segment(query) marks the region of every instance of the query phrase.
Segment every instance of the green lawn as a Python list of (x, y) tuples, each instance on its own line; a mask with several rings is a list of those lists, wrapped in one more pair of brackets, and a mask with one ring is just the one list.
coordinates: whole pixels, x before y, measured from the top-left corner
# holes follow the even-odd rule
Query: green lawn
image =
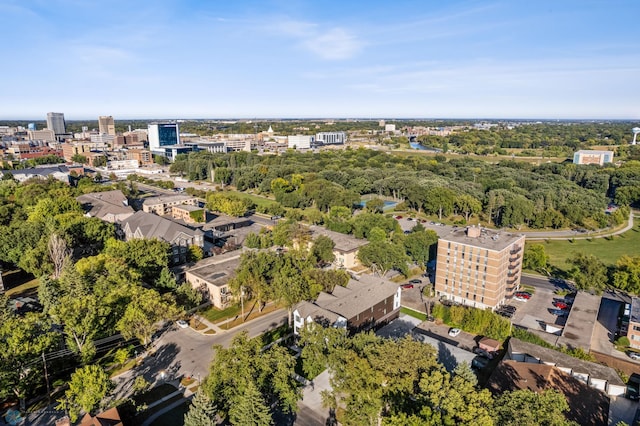
[(418, 319), (424, 321), (427, 319), (427, 315), (405, 307), (401, 307), (400, 312), (402, 313)]
[(636, 256), (640, 254), (640, 221), (636, 220), (632, 229), (623, 234), (609, 238), (576, 239), (572, 242), (569, 240), (558, 240), (536, 241), (535, 244), (543, 244), (546, 252), (549, 256), (551, 264), (559, 269), (566, 271), (569, 267), (567, 260), (576, 254), (580, 252), (597, 256), (600, 259), (607, 265), (614, 265), (619, 258), (624, 255)]
[(215, 324), (220, 322), (229, 318), (233, 318), (237, 316), (241, 313), (241, 307), (238, 303), (237, 305), (233, 305), (223, 310), (212, 307), (200, 313), (203, 317)]
[(248, 199), (253, 202), (257, 206), (264, 207), (278, 203), (274, 200), (270, 199), (260, 196), (237, 191), (226, 191), (235, 195), (236, 195), (240, 198), (244, 198)]

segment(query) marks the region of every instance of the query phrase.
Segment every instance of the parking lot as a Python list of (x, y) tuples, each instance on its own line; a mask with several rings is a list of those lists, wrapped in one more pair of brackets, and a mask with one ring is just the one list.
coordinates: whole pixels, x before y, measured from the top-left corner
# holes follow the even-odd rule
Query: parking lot
[(542, 288), (537, 288), (530, 299), (526, 302), (513, 300), (509, 303), (517, 308), (516, 314), (512, 317), (512, 323), (516, 325), (520, 325), (532, 331), (538, 331), (543, 333), (537, 333), (554, 345), (558, 336), (545, 332), (545, 324), (554, 325), (562, 328), (566, 324), (567, 316), (560, 316), (552, 314), (550, 311), (557, 308), (553, 307), (554, 298), (561, 298), (551, 290)]

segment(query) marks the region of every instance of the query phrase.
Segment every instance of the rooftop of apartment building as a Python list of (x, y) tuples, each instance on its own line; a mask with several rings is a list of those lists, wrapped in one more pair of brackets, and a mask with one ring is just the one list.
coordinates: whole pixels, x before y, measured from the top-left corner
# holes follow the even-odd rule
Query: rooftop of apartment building
[(633, 297), (632, 300), (630, 313), (630, 317), (629, 317), (631, 322), (640, 323), (640, 298), (636, 297)]
[(501, 231), (496, 231), (485, 228), (473, 226), (463, 228), (458, 228), (454, 229), (448, 234), (439, 237), (441, 241), (449, 241), (483, 248), (494, 251), (501, 251), (522, 238), (523, 234), (518, 234)]
[(323, 227), (315, 225), (313, 225), (308, 228), (312, 231), (314, 238), (320, 235), (328, 236), (335, 244), (334, 248), (339, 251), (346, 252), (351, 252), (369, 243), (367, 240), (356, 238), (352, 236), (329, 230)]
[(218, 286), (222, 286), (226, 284), (230, 278), (234, 275), (236, 270), (240, 264), (242, 251), (235, 251), (231, 252), (207, 258), (198, 262), (192, 267), (186, 270), (186, 272), (194, 275), (206, 281), (211, 284)]
[(590, 349), (592, 336), (598, 314), (599, 308), (601, 301), (601, 297), (583, 292), (578, 292), (569, 314), (567, 321), (561, 336), (558, 338), (557, 343), (565, 346), (574, 348), (579, 347), (587, 351)]
[(524, 354), (537, 359), (542, 363), (549, 365), (554, 365), (560, 368), (569, 368), (575, 373), (584, 374), (606, 381), (614, 385), (624, 386), (624, 384), (614, 369), (600, 364), (579, 359), (553, 349), (547, 348), (531, 343), (526, 342), (512, 337), (509, 341), (509, 355), (520, 354)]
[(164, 195), (156, 197), (151, 197), (144, 199), (143, 204), (147, 206), (152, 205), (157, 205), (176, 202), (186, 201), (194, 199), (194, 197), (187, 195), (181, 195)]

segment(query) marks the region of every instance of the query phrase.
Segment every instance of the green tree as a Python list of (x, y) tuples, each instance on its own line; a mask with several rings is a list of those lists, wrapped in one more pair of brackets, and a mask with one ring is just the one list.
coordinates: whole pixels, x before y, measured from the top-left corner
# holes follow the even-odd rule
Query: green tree
[(163, 268), (160, 272), (160, 274), (154, 283), (155, 287), (161, 289), (173, 289), (177, 288), (177, 284), (175, 275), (167, 268)]
[(199, 389), (192, 400), (188, 411), (184, 417), (184, 426), (216, 426), (217, 422), (215, 421), (217, 408), (215, 404), (206, 394), (202, 389)]
[(523, 268), (540, 272), (547, 272), (549, 261), (549, 256), (546, 254), (544, 245), (540, 244), (527, 244), (524, 251), (523, 258)]
[(539, 393), (533, 392), (527, 389), (510, 392), (504, 392), (496, 401), (494, 406), (498, 424), (508, 426), (514, 425), (535, 426), (566, 426), (575, 425), (575, 423), (567, 420), (565, 414), (569, 409), (565, 396), (556, 390), (546, 390)]
[(430, 251), (432, 246), (437, 243), (438, 235), (432, 230), (422, 231), (412, 232), (405, 237), (403, 242), (407, 255), (415, 262), (421, 264), (426, 264), (429, 259)]
[(121, 367), (123, 366), (128, 359), (130, 355), (129, 349), (125, 347), (116, 350), (114, 354), (113, 359), (114, 363), (115, 363)]
[(29, 313), (22, 318), (12, 313), (3, 312), (0, 324), (0, 398), (14, 397), (25, 398), (29, 392), (41, 383), (41, 371), (39, 363), (33, 364), (34, 358), (40, 357), (43, 352), (50, 351), (59, 340), (59, 335), (51, 330), (51, 323), (48, 318), (41, 314)]
[(87, 164), (88, 162), (88, 161), (87, 157), (80, 154), (74, 154), (71, 159), (74, 162), (82, 164)]
[(455, 198), (454, 202), (455, 210), (460, 213), (464, 215), (466, 221), (468, 222), (471, 215), (479, 213), (482, 209), (482, 205), (480, 201), (474, 197), (470, 195), (466, 194), (460, 194)]
[(335, 260), (335, 256), (333, 251), (335, 246), (334, 242), (329, 236), (320, 235), (315, 239), (311, 248), (311, 254), (314, 256), (318, 263), (331, 263)]
[(89, 413), (96, 408), (114, 386), (105, 371), (98, 365), (87, 365), (75, 371), (71, 376), (69, 387), (65, 392), (65, 397), (59, 401), (58, 409), (68, 410), (71, 421), (75, 422), (82, 411)]
[(408, 272), (408, 268), (407, 264), (409, 259), (402, 247), (392, 243), (391, 242), (374, 242), (360, 248), (358, 253), (358, 257), (362, 264), (368, 267), (381, 276), (384, 276), (390, 269), (395, 269), (407, 276)]
[(613, 285), (617, 288), (635, 294), (640, 294), (640, 256), (632, 256), (623, 255), (616, 263), (613, 275)]
[(108, 308), (101, 303), (96, 296), (90, 293), (80, 294), (69, 293), (61, 297), (58, 303), (51, 311), (52, 317), (56, 319), (59, 324), (64, 324), (64, 333), (66, 337), (67, 344), (71, 349), (80, 354), (85, 362), (89, 361), (94, 355), (95, 351), (92, 340), (99, 333), (104, 330), (105, 319)]
[[(295, 411), (301, 393), (294, 378), (295, 359), (284, 347), (276, 345), (262, 352), (262, 344), (260, 339), (248, 339), (247, 333), (243, 332), (234, 338), (229, 348), (216, 347), (215, 355), (211, 364), (210, 373), (202, 386), (209, 398), (216, 402), (221, 414), (233, 424), (270, 424), (271, 414), (270, 410), (278, 408), (287, 413)], [(249, 419), (252, 415), (256, 415), (255, 420)]]
[(568, 261), (572, 266), (570, 273), (577, 287), (583, 290), (594, 290), (599, 292), (605, 289), (608, 281), (606, 265), (597, 257), (593, 255), (588, 255), (581, 253), (577, 253)]
[(373, 213), (383, 213), (384, 205), (385, 205), (383, 200), (378, 198), (374, 198), (366, 202), (366, 206), (367, 210)]
[(126, 339), (137, 338), (145, 345), (149, 344), (151, 336), (157, 329), (159, 321), (168, 319), (172, 319), (178, 316), (180, 311), (172, 301), (164, 300), (154, 289), (137, 289), (130, 302), (127, 306), (122, 317), (118, 321), (116, 326)]

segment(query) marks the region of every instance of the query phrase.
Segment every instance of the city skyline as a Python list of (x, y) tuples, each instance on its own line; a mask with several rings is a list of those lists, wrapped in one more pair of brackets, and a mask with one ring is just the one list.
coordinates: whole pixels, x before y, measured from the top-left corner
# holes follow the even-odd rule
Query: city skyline
[(127, 3), (115, 1), (107, 9), (98, 3), (63, 0), (44, 3), (10, 1), (0, 3), (0, 21), (8, 33), (14, 34), (5, 54), (18, 65), (4, 66), (0, 75), (5, 83), (0, 110), (0, 120), (44, 118), (49, 111), (62, 111), (68, 120), (96, 119), (103, 115), (112, 115), (118, 120), (164, 117), (183, 118), (392, 118), (639, 119), (640, 109), (633, 97), (640, 91), (640, 39), (634, 30), (640, 5), (632, 0), (544, 2), (518, 5), (500, 1), (394, 2), (371, 1), (366, 3), (253, 1), (224, 3), (159, 1), (138, 3), (134, 11)]

